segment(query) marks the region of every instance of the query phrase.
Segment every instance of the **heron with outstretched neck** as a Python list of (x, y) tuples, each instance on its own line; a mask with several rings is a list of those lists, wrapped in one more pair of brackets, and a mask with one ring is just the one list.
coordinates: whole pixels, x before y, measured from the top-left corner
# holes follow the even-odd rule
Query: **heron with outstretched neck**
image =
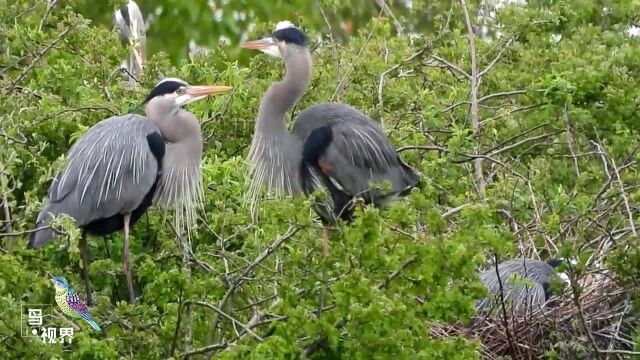
[[(283, 60), (285, 69), (284, 79), (270, 86), (260, 103), (249, 158), (252, 168), (252, 181), (248, 196), (255, 207), (261, 187), (273, 192), (287, 195), (310, 194), (320, 187), (329, 191), (330, 199), (314, 203), (314, 209), (325, 225), (323, 235), (323, 247), (325, 256), (328, 252), (329, 232), (326, 226), (340, 219), (348, 221), (352, 219), (355, 199), (362, 199), (365, 203), (380, 207), (397, 197), (406, 195), (419, 181), (419, 175), (401, 160), (379, 124), (357, 109), (341, 103), (324, 103), (311, 106), (298, 115), (291, 131), (287, 130), (285, 116), (307, 91), (312, 71), (312, 61), (307, 36), (289, 21), (279, 22), (270, 37), (243, 43), (242, 48), (258, 50)], [(386, 182), (390, 183), (390, 188), (384, 191), (377, 185)]]
[(47, 198), (37, 220), (36, 228), (41, 229), (32, 233), (28, 248), (40, 248), (53, 238), (54, 232), (48, 225), (59, 214), (68, 214), (83, 231), (79, 244), (88, 303), (92, 303), (88, 272), (89, 264), (86, 233), (102, 236), (123, 230), (124, 235), (122, 261), (131, 303), (136, 302), (130, 265), (129, 244), (130, 229), (152, 204), (175, 209), (179, 228), (189, 228), (195, 220), (194, 210), (203, 203), (200, 162), (201, 163), (203, 143), (200, 125), (196, 116), (185, 110), (183, 106), (211, 95), (227, 91), (232, 88), (225, 86), (192, 86), (180, 79), (168, 78), (159, 82), (147, 96), (144, 102), (147, 117), (134, 114), (112, 117), (95, 124), (76, 142), (66, 155), (66, 168), (56, 175), (50, 187)]

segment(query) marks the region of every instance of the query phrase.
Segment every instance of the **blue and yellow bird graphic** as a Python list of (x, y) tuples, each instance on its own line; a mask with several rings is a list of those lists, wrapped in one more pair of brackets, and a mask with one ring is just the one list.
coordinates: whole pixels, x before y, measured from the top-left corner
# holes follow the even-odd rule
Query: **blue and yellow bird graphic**
[(66, 279), (61, 276), (59, 276), (51, 279), (55, 287), (56, 291), (55, 299), (59, 307), (63, 312), (65, 314), (72, 317), (84, 319), (92, 328), (100, 333), (101, 329), (90, 314), (85, 303), (69, 285)]

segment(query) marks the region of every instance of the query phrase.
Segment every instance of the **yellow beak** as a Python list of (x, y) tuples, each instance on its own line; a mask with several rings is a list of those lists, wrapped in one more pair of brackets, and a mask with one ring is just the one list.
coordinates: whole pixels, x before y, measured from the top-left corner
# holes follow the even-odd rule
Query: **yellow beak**
[(193, 97), (198, 97), (211, 95), (226, 92), (232, 89), (232, 87), (219, 85), (214, 85), (210, 86), (190, 86), (186, 88), (186, 94), (187, 94)]

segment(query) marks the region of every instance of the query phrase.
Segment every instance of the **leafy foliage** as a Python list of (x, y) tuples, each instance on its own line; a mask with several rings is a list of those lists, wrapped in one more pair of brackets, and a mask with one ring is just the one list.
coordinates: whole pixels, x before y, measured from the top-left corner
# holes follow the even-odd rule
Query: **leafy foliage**
[[(594, 271), (605, 272), (628, 290), (629, 303), (637, 300), (639, 172), (638, 65), (640, 42), (625, 31), (640, 9), (635, 1), (620, 1), (603, 13), (599, 1), (590, 6), (579, 0), (532, 1), (526, 6), (511, 6), (498, 13), (501, 37), (475, 39), (471, 54), (463, 8), (458, 3), (414, 1), (413, 8), (399, 17), (408, 29), (433, 31), (397, 37), (393, 21), (359, 1), (321, 2), (334, 21), (353, 8), (354, 31), (331, 41), (316, 2), (230, 2), (220, 23), (205, 16), (204, 2), (162, 1), (165, 10), (149, 31), (152, 55), (140, 87), (133, 88), (118, 80), (117, 66), (126, 54), (107, 22), (115, 3), (71, 0), (47, 9), (47, 2), (0, 0), (0, 41), (6, 47), (0, 56), (0, 231), (4, 231), (0, 259), (0, 341), (9, 358), (62, 357), (82, 359), (202, 357), (208, 351), (222, 358), (478, 358), (482, 344), (463, 335), (439, 339), (429, 332), (431, 322), (468, 323), (474, 313), (475, 301), (485, 295), (476, 273), (490, 258), (571, 256), (579, 260), (573, 271), (573, 285)], [(153, 209), (132, 231), (132, 264), (141, 305), (128, 305), (120, 263), (121, 235), (91, 240), (91, 279), (97, 305), (90, 310), (104, 331), (100, 335), (82, 327), (67, 353), (62, 347), (20, 337), (20, 303), (54, 303), (49, 275), (64, 275), (75, 288), (82, 289), (77, 230), (69, 220), (64, 227), (66, 234), (41, 250), (25, 250), (24, 245), (53, 174), (64, 166), (64, 153), (86, 129), (108, 116), (134, 111), (159, 74), (181, 77), (193, 84), (223, 84), (235, 87), (232, 93), (189, 107), (201, 119), (205, 142), (204, 174), (206, 204), (188, 252), (163, 214)], [(423, 183), (407, 199), (383, 210), (361, 207), (353, 224), (333, 229), (330, 257), (321, 255), (320, 233), (307, 199), (267, 199), (254, 220), (243, 197), (248, 185), (245, 157), (261, 95), (283, 72), (276, 59), (238, 54), (236, 43), (244, 28), (226, 13), (250, 7), (255, 11), (253, 37), (263, 36), (278, 21), (273, 14), (288, 18), (297, 10), (313, 41), (315, 69), (311, 86), (292, 116), (311, 104), (338, 100), (355, 106), (382, 123), (404, 159), (422, 173)], [(576, 347), (592, 351), (587, 329), (575, 326), (575, 338), (550, 337), (539, 353), (566, 359)], [(178, 55), (188, 38), (206, 41), (211, 26), (215, 35), (230, 34), (234, 44), (215, 46), (209, 54), (186, 61)], [(626, 331), (637, 334), (634, 320), (620, 320)], [(419, 13), (429, 13), (428, 26), (422, 24)], [(57, 315), (50, 322), (61, 326), (66, 320)], [(141, 1), (142, 10), (148, 10), (151, 2)]]

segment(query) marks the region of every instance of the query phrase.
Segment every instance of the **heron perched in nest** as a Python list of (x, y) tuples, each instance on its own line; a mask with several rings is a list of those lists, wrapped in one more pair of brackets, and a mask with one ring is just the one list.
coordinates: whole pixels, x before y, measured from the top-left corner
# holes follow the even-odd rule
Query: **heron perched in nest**
[[(355, 199), (361, 198), (365, 203), (380, 207), (398, 197), (408, 194), (419, 182), (419, 174), (402, 161), (379, 124), (360, 111), (348, 105), (339, 103), (322, 103), (311, 106), (298, 115), (291, 130), (287, 130), (285, 117), (307, 91), (311, 77), (312, 59), (307, 36), (289, 21), (281, 21), (269, 37), (243, 43), (242, 48), (258, 50), (283, 61), (285, 69), (284, 79), (270, 86), (260, 103), (249, 158), (252, 165), (252, 182), (249, 196), (254, 206), (260, 188), (264, 186), (275, 193), (290, 195), (309, 194), (322, 187), (327, 190), (331, 198), (316, 203), (313, 208), (325, 225), (334, 223), (339, 219), (349, 221), (352, 217)], [(326, 227), (323, 236), (324, 254), (328, 253), (329, 231)], [(388, 190), (378, 190), (375, 185), (388, 181), (392, 187)]]
[(526, 310), (535, 310), (544, 306), (552, 296), (551, 287), (552, 278), (557, 276), (566, 282), (568, 278), (566, 274), (557, 272), (557, 268), (564, 260), (554, 259), (547, 262), (543, 261), (523, 258), (519, 258), (499, 263), (496, 270), (495, 266), (481, 273), (480, 278), (489, 291), (490, 296), (479, 301), (475, 306), (480, 313), (492, 312), (500, 309), (502, 299), (508, 311), (516, 313)]

